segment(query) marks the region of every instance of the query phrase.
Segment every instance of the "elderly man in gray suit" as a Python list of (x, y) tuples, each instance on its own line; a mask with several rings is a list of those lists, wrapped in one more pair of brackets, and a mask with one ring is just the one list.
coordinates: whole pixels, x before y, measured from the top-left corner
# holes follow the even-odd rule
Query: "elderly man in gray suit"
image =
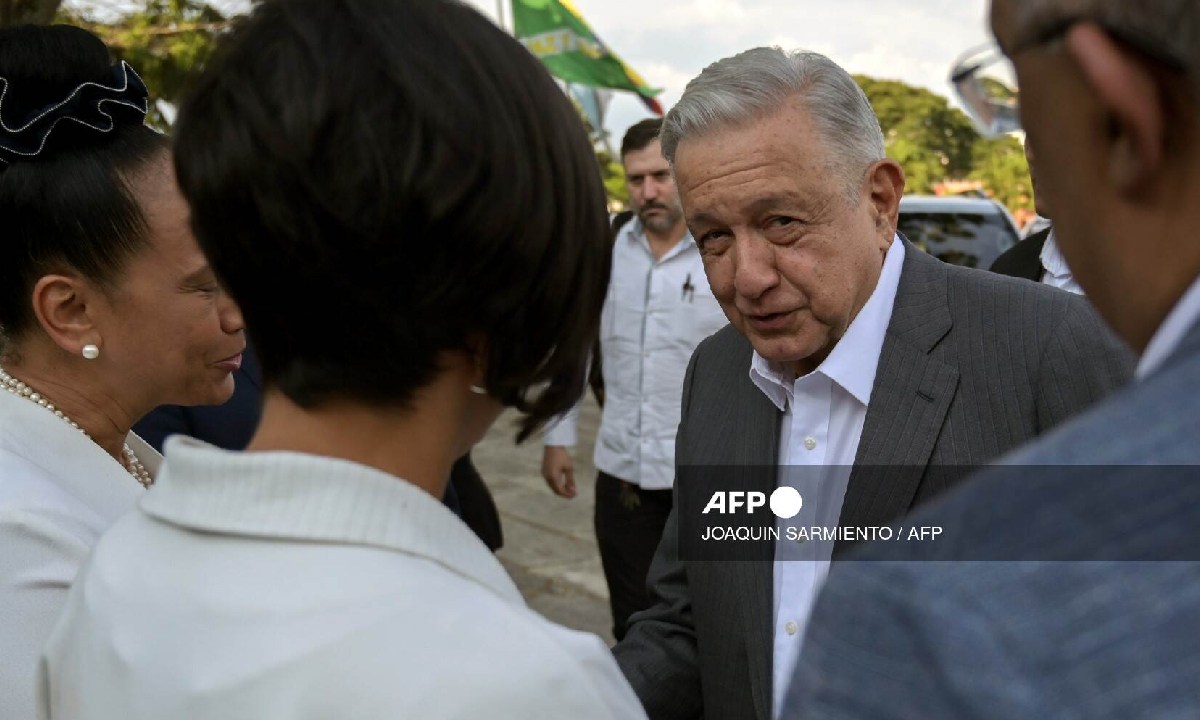
[(788, 718), (1200, 718), (1200, 302), (1200, 2), (1188, 0), (992, 0), (991, 21), (1000, 49), (1014, 64), (1020, 87), (1020, 115), (1039, 160), (1039, 189), (1053, 201), (1057, 239), (1080, 284), (1112, 328), (1140, 353), (1136, 382), (909, 520), (946, 528), (938, 543), (869, 548), (859, 561), (840, 563), (820, 600), (786, 707)]
[(661, 145), (674, 170), (689, 227), (700, 248), (708, 281), (732, 324), (700, 344), (686, 372), (677, 445), (676, 503), (647, 581), (657, 604), (634, 617), (628, 635), (613, 651), (651, 718), (768, 719), (777, 714), (815, 595), (828, 568), (826, 560), (786, 562), (787, 547), (769, 544), (756, 555), (726, 562), (698, 560), (680, 542), (691, 494), (711, 489), (688, 480), (687, 468), (748, 467), (753, 489), (771, 494), (788, 467), (846, 468), (844, 496), (820, 499), (840, 508), (839, 526), (863, 528), (885, 525), (952, 484), (956, 474), (935, 469), (982, 464), (1052, 427), (1128, 379), (1129, 354), (1106, 333), (1083, 299), (1053, 288), (940, 263), (896, 235), (898, 204), (904, 188), (903, 169), (885, 155), (880, 125), (863, 93), (844, 70), (820, 54), (760, 48), (715, 63), (693, 80), (665, 120)]

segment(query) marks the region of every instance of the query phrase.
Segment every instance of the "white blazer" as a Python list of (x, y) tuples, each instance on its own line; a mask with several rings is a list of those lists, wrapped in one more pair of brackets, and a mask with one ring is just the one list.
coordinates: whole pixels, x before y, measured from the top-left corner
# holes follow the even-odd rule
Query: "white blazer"
[(163, 472), (137, 508), (104, 536), (81, 574), (47, 646), (41, 669), (42, 717), (57, 720), (293, 720), (324, 717), (363, 720), (478, 718), (508, 719), (635, 720), (646, 717), (608, 650), (597, 637), (556, 626), (528, 608), (502, 566), (473, 533), (432, 495), (401, 479), (349, 461), (289, 452), (227, 452), (178, 435), (168, 441)]
[[(144, 490), (123, 466), (81, 432), (30, 400), (0, 389), (0, 719), (27, 720), (34, 718), (34, 680), (38, 657), (60, 611), (74, 577), (103, 532), (132, 507)], [(161, 456), (132, 433), (126, 441), (153, 476), (157, 472)]]

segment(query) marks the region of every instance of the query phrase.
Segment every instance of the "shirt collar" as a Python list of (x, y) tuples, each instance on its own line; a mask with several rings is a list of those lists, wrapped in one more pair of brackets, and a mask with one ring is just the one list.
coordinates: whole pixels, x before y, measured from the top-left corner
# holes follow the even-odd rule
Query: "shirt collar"
[(792, 381), (778, 365), (771, 363), (754, 351), (752, 355), (751, 365), (749, 373), (751, 381), (781, 411), (786, 411), (791, 394), (790, 390)]
[[(893, 310), (904, 260), (904, 243), (896, 235), (886, 253), (880, 277), (874, 290), (845, 333), (822, 363), (813, 372), (822, 374), (840, 386), (866, 407), (869, 403), (882, 348)], [(751, 357), (750, 380), (782, 411), (786, 411), (795, 381), (780, 366), (765, 359), (755, 351)]]
[(1068, 278), (1072, 276), (1071, 271), (1057, 244), (1054, 232), (1052, 229), (1048, 234), (1044, 243), (1039, 257), (1042, 267), (1052, 276), (1058, 278)]
[(1141, 356), (1135, 370), (1135, 378), (1142, 379), (1161, 366), (1177, 347), (1189, 330), (1200, 318), (1200, 277), (1197, 277), (1176, 304), (1156, 331)]
[(509, 601), (524, 603), (510, 577), (477, 537), (439, 501), (410, 483), (376, 469), (345, 460), (292, 452), (229, 452), (181, 435), (168, 440), (163, 468), (153, 487), (141, 497), (140, 510), (159, 520), (201, 532), (242, 536), (372, 546), (424, 557), (485, 586)]
[[(640, 245), (646, 252), (650, 253), (649, 241), (646, 235), (644, 227), (636, 214), (620, 231), (618, 235), (624, 237), (628, 243)], [(691, 248), (696, 246), (694, 239), (689, 230), (685, 228), (685, 232), (678, 243), (669, 250), (658, 262), (663, 262)]]

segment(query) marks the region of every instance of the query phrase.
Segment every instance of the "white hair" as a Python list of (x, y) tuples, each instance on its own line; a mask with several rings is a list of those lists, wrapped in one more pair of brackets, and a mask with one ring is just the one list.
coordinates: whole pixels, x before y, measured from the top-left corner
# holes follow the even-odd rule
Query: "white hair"
[(782, 109), (791, 99), (800, 98), (853, 193), (870, 164), (885, 158), (884, 140), (878, 120), (863, 91), (846, 71), (824, 55), (802, 50), (787, 52), (777, 47), (758, 47), (712, 63), (688, 84), (680, 100), (666, 115), (660, 137), (663, 154), (673, 166), (680, 141), (717, 130), (744, 124)]

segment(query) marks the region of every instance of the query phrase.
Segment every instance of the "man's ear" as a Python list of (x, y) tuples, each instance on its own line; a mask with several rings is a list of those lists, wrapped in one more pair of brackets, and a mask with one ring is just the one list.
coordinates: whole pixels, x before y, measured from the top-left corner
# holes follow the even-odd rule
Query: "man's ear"
[(1166, 156), (1166, 128), (1162, 95), (1155, 75), (1144, 65), (1119, 46), (1097, 24), (1084, 22), (1073, 26), (1066, 36), (1066, 50), (1078, 65), (1083, 75), (1111, 120), (1111, 136), (1108, 161), (1109, 177), (1119, 192), (1131, 196), (1142, 193), (1161, 170)]
[(98, 292), (90, 283), (76, 276), (55, 274), (50, 274), (39, 279), (32, 290), (32, 307), (36, 318), (44, 331), (56, 345), (74, 355), (80, 355), (85, 344), (101, 345), (101, 335), (94, 321)]
[(898, 211), (900, 200), (904, 193), (905, 181), (904, 171), (896, 161), (889, 159), (883, 159), (873, 164), (868, 172), (866, 180), (869, 197), (874, 212), (876, 227), (882, 231), (886, 230), (886, 241), (890, 242), (898, 224)]

